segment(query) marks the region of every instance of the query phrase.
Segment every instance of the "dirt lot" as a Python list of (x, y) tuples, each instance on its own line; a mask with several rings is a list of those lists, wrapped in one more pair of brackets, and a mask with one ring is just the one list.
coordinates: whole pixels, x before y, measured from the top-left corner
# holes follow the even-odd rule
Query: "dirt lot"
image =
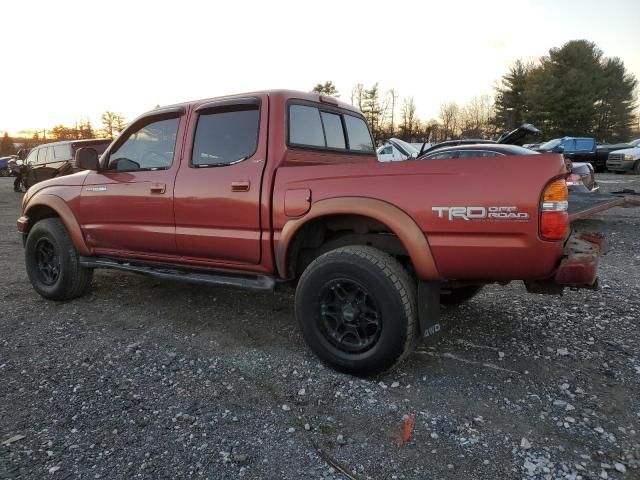
[[(291, 290), (260, 294), (176, 284), (117, 272), (98, 271), (91, 295), (65, 304), (45, 301), (32, 290), (24, 270), (22, 246), (15, 229), (21, 195), (11, 192), (11, 179), (0, 179), (0, 247), (2, 264), (0, 326), (0, 478), (149, 478), (258, 478), (275, 479), (332, 478), (385, 479), (640, 478), (640, 209), (615, 209), (578, 224), (579, 229), (604, 231), (611, 249), (601, 263), (601, 291), (568, 292), (562, 297), (528, 295), (521, 284), (489, 287), (467, 305), (444, 312), (444, 320), (456, 326), (435, 348), (420, 347), (398, 370), (368, 382), (332, 372), (318, 363), (304, 346), (293, 315)], [(640, 188), (640, 177), (600, 175), (602, 189)], [(405, 446), (398, 442), (405, 415), (415, 415), (413, 434)]]

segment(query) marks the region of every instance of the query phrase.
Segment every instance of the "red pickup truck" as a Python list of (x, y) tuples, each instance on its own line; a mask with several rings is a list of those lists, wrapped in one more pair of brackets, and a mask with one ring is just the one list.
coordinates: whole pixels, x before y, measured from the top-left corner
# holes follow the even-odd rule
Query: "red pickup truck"
[(94, 268), (105, 267), (191, 282), (269, 291), (284, 282), (296, 285), (295, 312), (307, 344), (328, 366), (357, 375), (373, 375), (392, 367), (408, 354), (416, 338), (433, 339), (442, 331), (439, 316), (440, 304), (455, 304), (473, 297), (485, 283), (523, 280), (531, 291), (557, 294), (565, 286), (594, 288), (601, 241), (597, 235), (569, 235), (565, 162), (560, 154), (530, 155), (378, 163), (372, 137), (360, 111), (331, 97), (292, 91), (266, 91), (179, 104), (151, 111), (134, 120), (100, 157), (90, 148), (78, 150), (76, 164), (85, 171), (41, 182), (27, 191), (17, 225), (24, 238), (27, 273), (36, 291), (47, 299), (66, 300), (82, 295), (89, 288)]

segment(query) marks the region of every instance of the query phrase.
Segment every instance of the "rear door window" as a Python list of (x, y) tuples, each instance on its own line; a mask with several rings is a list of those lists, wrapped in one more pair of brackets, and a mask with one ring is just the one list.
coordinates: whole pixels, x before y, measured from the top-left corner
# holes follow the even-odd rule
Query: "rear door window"
[(587, 138), (583, 139), (576, 139), (575, 142), (575, 147), (576, 151), (590, 151), (592, 150), (594, 145), (594, 140), (592, 139)]
[(345, 115), (344, 117), (347, 134), (348, 135), (349, 149), (351, 150), (367, 152), (373, 152), (374, 150), (373, 142), (368, 128), (364, 120), (360, 118), (349, 115)]
[(259, 110), (258, 105), (233, 111), (223, 111), (201, 114), (198, 120), (195, 136), (192, 157), (192, 165), (196, 167), (230, 165), (241, 161), (253, 155), (257, 148), (259, 124)]

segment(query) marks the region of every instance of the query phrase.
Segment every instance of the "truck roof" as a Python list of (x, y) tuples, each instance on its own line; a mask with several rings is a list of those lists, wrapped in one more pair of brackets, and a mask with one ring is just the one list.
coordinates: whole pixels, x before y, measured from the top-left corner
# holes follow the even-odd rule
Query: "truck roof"
[[(266, 90), (249, 92), (199, 99), (162, 106), (160, 108), (165, 108), (186, 107), (195, 103), (200, 103), (212, 101), (247, 97), (251, 96), (266, 95), (278, 101), (285, 102), (291, 99), (305, 100), (315, 102), (325, 103), (336, 106), (340, 108), (358, 113), (360, 113), (357, 107), (342, 101), (334, 97), (323, 95), (317, 93), (283, 89), (274, 89), (270, 90)], [(140, 118), (154, 112), (155, 109), (143, 113)]]

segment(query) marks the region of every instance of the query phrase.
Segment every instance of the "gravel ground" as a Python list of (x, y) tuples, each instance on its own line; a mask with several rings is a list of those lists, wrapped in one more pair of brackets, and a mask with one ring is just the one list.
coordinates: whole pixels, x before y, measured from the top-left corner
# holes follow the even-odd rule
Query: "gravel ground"
[[(521, 284), (491, 286), (464, 306), (444, 312), (443, 319), (455, 326), (435, 347), (420, 347), (398, 370), (370, 381), (335, 373), (319, 364), (304, 346), (293, 316), (292, 290), (263, 294), (176, 284), (118, 272), (97, 271), (90, 295), (64, 304), (45, 301), (32, 290), (23, 267), (23, 250), (14, 227), (21, 195), (12, 193), (11, 179), (0, 179), (0, 247), (2, 264), (0, 326), (0, 478), (105, 479), (143, 478), (390, 479), (640, 478), (640, 300), (640, 209), (614, 209), (575, 225), (582, 230), (600, 230), (607, 235), (610, 250), (601, 263), (601, 290), (568, 292), (562, 297), (529, 295)], [(640, 189), (640, 177), (600, 174), (604, 192), (623, 187)], [(401, 432), (408, 419), (415, 422), (409, 442), (401, 444)]]

